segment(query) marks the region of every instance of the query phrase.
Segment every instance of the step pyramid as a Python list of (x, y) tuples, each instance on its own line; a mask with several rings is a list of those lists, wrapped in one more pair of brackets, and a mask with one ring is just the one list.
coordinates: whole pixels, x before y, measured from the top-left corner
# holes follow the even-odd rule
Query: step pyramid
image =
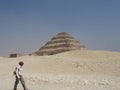
[(52, 55), (64, 52), (78, 49), (85, 49), (85, 46), (80, 44), (80, 42), (76, 40), (74, 40), (76, 39), (67, 33), (65, 32), (61, 32), (63, 33), (59, 33), (55, 36), (42, 47), (37, 51), (33, 54), (37, 55), (41, 55), (39, 56), (48, 55)]

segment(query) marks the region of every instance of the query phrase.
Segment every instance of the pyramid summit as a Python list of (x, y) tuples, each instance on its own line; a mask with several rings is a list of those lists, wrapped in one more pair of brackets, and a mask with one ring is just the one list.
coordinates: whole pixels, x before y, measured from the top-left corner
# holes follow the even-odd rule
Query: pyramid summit
[(55, 36), (42, 47), (37, 51), (34, 53), (33, 54), (42, 56), (45, 55), (52, 55), (64, 52), (78, 49), (83, 49), (86, 47), (83, 45), (81, 45), (79, 41), (75, 40), (75, 38), (70, 35), (69, 34), (65, 32), (60, 32), (62, 33), (59, 33)]

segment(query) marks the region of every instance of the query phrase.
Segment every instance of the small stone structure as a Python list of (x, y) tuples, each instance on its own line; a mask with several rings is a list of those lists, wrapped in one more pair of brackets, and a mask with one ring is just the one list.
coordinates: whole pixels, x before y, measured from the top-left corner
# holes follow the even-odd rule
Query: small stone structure
[(43, 56), (46, 55), (52, 55), (64, 52), (74, 50), (81, 49), (85, 49), (85, 46), (80, 44), (81, 43), (73, 38), (75, 37), (70, 36), (68, 33), (64, 32), (60, 33), (59, 33), (49, 41), (42, 47), (37, 51), (34, 53), (32, 54), (35, 55)]
[(10, 58), (13, 58), (22, 56), (22, 54), (20, 53), (13, 53), (15, 54), (10, 54)]

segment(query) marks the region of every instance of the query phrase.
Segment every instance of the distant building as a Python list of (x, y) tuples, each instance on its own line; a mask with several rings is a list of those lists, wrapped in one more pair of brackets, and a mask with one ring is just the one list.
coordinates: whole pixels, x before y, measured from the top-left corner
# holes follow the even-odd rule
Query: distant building
[(13, 58), (22, 56), (22, 54), (20, 53), (13, 53), (15, 54), (10, 54), (10, 58)]
[(67, 33), (65, 32), (61, 32), (63, 33), (59, 33), (55, 36), (42, 47), (37, 51), (33, 53), (33, 55), (37, 55), (41, 56), (48, 55), (52, 55), (64, 52), (74, 50), (82, 49), (86, 49), (86, 47), (79, 42), (80, 41), (74, 40), (76, 39)]

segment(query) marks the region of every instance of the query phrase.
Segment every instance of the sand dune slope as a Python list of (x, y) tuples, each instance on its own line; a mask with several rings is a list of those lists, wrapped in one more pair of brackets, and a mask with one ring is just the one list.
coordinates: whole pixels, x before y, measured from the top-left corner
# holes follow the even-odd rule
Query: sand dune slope
[[(9, 90), (13, 88), (14, 81), (14, 77), (12, 74), (13, 71), (19, 61), (24, 61), (25, 63), (24, 68), (23, 66), (24, 71), (24, 75), (26, 82), (27, 85), (30, 90), (120, 90), (120, 53), (118, 52), (98, 51), (87, 50), (83, 50), (79, 51), (80, 50), (74, 50), (76, 51), (72, 51), (60, 54), (49, 56), (25, 56), (17, 58), (0, 58), (0, 90)], [(17, 90), (22, 90), (22, 86), (19, 84), (18, 88), (20, 88)]]

